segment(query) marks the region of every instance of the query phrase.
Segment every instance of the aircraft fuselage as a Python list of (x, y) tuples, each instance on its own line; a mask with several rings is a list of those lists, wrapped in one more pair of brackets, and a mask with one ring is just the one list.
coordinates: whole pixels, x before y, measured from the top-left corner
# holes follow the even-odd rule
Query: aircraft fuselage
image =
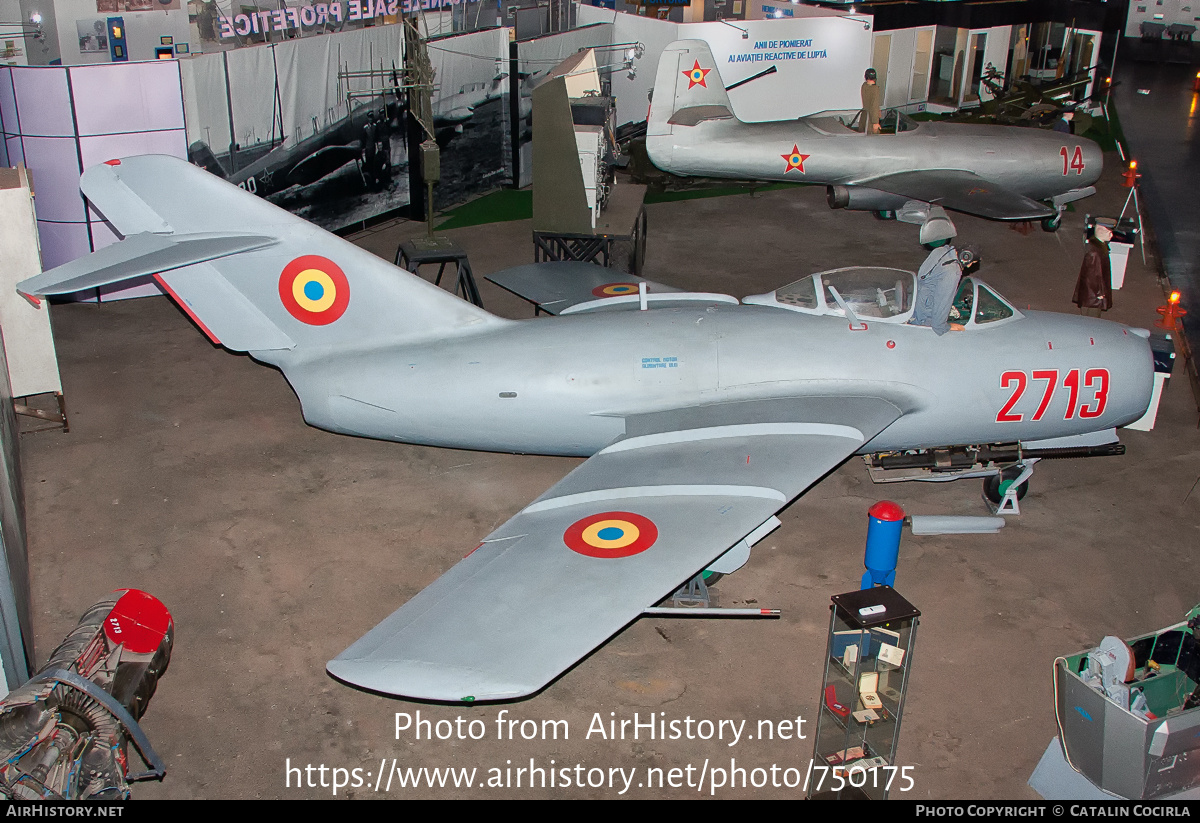
[(647, 137), (647, 151), (655, 165), (679, 175), (846, 185), (869, 185), (868, 180), (882, 175), (921, 170), (964, 170), (1030, 198), (1043, 199), (1094, 184), (1102, 170), (1102, 152), (1093, 141), (1057, 132), (997, 126), (924, 122), (913, 130), (894, 134), (862, 134), (849, 130), (833, 117), (815, 117), (789, 121), (745, 123), (732, 119), (708, 120), (689, 127), (673, 126), (673, 134)]
[(625, 418), (656, 411), (746, 400), (849, 396), (883, 397), (905, 413), (863, 448), (862, 452), (1054, 438), (1114, 428), (1142, 417), (1150, 398), (1153, 368), (1149, 342), (1124, 325), (1078, 316), (1031, 312), (1007, 322), (938, 336), (925, 327), (872, 322), (857, 332), (841, 317), (813, 316), (770, 307), (728, 305), (612, 312), (514, 322), (486, 332), (389, 349), (369, 349), (281, 364), (298, 395), (308, 423), (335, 432), (435, 446), (492, 451), (590, 456), (625, 432)]

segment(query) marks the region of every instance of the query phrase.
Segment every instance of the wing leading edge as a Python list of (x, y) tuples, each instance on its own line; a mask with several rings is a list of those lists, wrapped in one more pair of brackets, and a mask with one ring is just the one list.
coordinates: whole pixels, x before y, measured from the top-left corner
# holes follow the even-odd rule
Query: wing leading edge
[(594, 455), (488, 537), (481, 546), (329, 663), (328, 671), (341, 680), (376, 691), (420, 699), (448, 701), (513, 699), (538, 691), (759, 526), (898, 417), (900, 410), (876, 398), (808, 398), (788, 401), (718, 405), (629, 419), (626, 436)]
[(1056, 213), (1052, 208), (965, 170), (942, 169), (903, 172), (859, 181), (855, 184), (942, 206), (946, 208), (994, 220), (1037, 220), (1053, 217)]

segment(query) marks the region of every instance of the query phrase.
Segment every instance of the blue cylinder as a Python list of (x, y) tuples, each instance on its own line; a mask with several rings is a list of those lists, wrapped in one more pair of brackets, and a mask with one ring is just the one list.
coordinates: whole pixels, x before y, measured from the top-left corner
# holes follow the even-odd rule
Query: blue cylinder
[(869, 519), (864, 564), (867, 571), (862, 577), (861, 588), (866, 589), (879, 585), (894, 585), (901, 535), (905, 514), (900, 506), (890, 501), (880, 501), (873, 505), (868, 512)]

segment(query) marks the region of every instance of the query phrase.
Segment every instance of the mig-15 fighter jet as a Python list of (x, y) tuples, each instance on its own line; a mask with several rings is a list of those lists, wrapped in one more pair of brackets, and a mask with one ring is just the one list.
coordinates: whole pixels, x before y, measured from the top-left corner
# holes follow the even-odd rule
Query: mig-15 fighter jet
[(345, 682), (389, 694), (441, 701), (504, 700), (535, 693), (701, 570), (733, 571), (747, 560), (752, 544), (780, 524), (774, 515), (850, 455), (976, 444), (1053, 444), (1057, 448), (1116, 442), (1115, 429), (1143, 417), (1151, 396), (1154, 369), (1147, 333), (1098, 318), (1018, 310), (982, 281), (966, 279), (957, 305), (964, 330), (939, 336), (929, 327), (912, 325), (915, 275), (891, 268), (851, 268), (812, 274), (774, 292), (745, 298), (673, 291), (584, 263), (516, 267), (492, 276), (556, 315), (521, 321), (500, 318), (179, 159), (143, 155), (91, 167), (80, 181), (83, 194), (126, 239), (17, 285), (26, 296), (67, 293), (150, 274), (214, 342), (280, 368), (296, 392), (307, 423), (333, 432), (440, 447), (587, 457), (586, 461), (489, 535), (468, 555), (328, 664), (328, 671)]
[[(648, 118), (646, 150), (656, 167), (678, 175), (826, 184), (830, 207), (867, 210), (923, 224), (938, 215), (935, 206), (995, 220), (1042, 220), (1045, 228), (1055, 229), (1067, 203), (1091, 195), (1102, 170), (1102, 150), (1091, 140), (1063, 133), (1018, 127), (917, 122), (893, 109), (884, 114), (881, 133), (863, 133), (861, 112), (823, 112), (794, 120), (746, 123), (738, 119), (708, 44), (699, 40), (681, 40), (668, 45), (660, 59)], [(953, 236), (949, 235), (922, 237), (922, 242)]]

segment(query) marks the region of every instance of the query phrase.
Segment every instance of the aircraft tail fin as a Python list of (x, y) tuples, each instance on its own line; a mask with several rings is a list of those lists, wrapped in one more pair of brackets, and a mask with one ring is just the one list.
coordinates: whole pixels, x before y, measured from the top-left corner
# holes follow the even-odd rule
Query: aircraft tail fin
[(163, 156), (139, 156), (90, 167), (81, 178), (81, 190), (123, 237), (122, 241), (18, 284), (18, 291), (28, 295), (62, 294), (151, 274), (213, 341), (277, 365), (329, 347), (368, 348), (462, 334), (507, 322), (181, 159)]
[(203, 141), (196, 141), (189, 146), (188, 150), (189, 160), (209, 172), (221, 178), (226, 178), (228, 174), (217, 158), (208, 144)]
[(648, 119), (647, 138), (671, 134), (676, 128), (693, 126), (705, 120), (734, 118), (727, 92), (709, 45), (703, 40), (679, 40), (672, 43), (662, 52), (655, 81)]

